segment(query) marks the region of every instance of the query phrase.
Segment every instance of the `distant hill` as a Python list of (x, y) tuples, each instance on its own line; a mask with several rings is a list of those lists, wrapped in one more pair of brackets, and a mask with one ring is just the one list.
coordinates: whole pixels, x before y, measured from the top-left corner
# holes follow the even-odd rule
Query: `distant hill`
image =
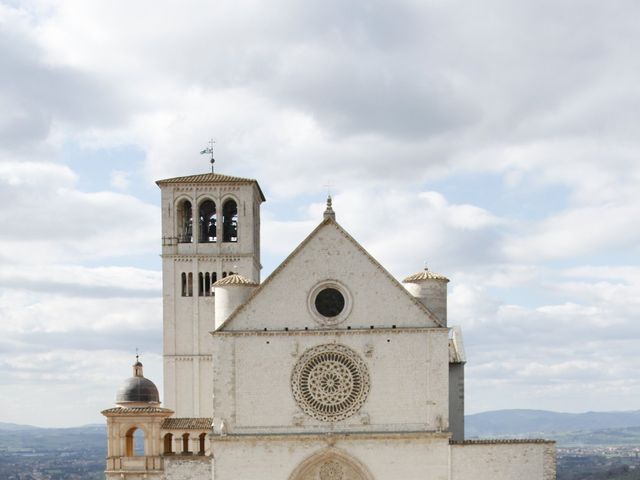
[(12, 423), (8, 423), (0, 422), (0, 431), (16, 431), (33, 430), (37, 430), (40, 428), (28, 425), (24, 425)]
[(0, 479), (63, 479), (104, 480), (104, 473), (106, 453), (106, 429), (104, 425), (94, 425), (70, 428), (42, 428), (4, 423), (0, 425)]
[[(465, 416), (465, 437), (470, 438), (515, 437), (539, 437), (555, 439), (560, 442), (598, 444), (626, 444), (640, 437), (640, 411), (568, 413), (564, 413), (540, 410), (501, 410), (486, 412)], [(34, 438), (53, 439), (59, 436), (66, 436), (81, 442), (80, 438), (90, 437), (90, 441), (101, 444), (105, 442), (106, 426), (102, 424), (94, 424), (77, 427), (63, 428), (42, 428), (26, 425), (0, 422), (0, 449), (7, 434), (20, 432), (24, 445)]]
[(636, 446), (640, 445), (640, 427), (617, 428), (570, 432), (554, 434), (548, 434), (547, 437), (556, 441), (559, 447), (572, 447), (579, 446), (583, 447), (592, 446), (604, 447), (625, 446)]
[(626, 429), (630, 427), (640, 427), (640, 410), (619, 412), (562, 413), (540, 410), (499, 410), (465, 416), (465, 432), (467, 437), (518, 436), (541, 436), (553, 434), (565, 434), (569, 432), (604, 430), (615, 430)]
[(90, 424), (77, 427), (40, 427), (29, 425), (10, 423), (0, 422), (0, 432), (17, 431), (56, 431), (81, 433), (84, 432), (86, 433), (106, 430), (106, 424)]

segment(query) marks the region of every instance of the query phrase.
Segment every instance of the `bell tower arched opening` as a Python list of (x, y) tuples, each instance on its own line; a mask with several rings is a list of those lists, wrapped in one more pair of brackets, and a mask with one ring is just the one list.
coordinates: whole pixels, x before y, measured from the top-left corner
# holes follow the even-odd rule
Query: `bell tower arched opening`
[(200, 204), (199, 211), (199, 243), (212, 243), (217, 241), (217, 212), (215, 203), (211, 200), (205, 200)]
[(223, 207), (223, 242), (238, 242), (238, 210), (236, 200), (229, 199), (224, 202)]
[(190, 201), (185, 198), (178, 203), (176, 210), (177, 214), (176, 229), (177, 227), (177, 238), (179, 243), (189, 243), (193, 242), (193, 218), (192, 205)]

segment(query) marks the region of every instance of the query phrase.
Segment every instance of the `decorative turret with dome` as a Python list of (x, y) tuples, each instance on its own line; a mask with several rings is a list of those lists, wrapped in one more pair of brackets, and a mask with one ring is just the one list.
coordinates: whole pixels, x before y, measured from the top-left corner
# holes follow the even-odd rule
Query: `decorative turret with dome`
[(443, 326), (447, 326), (447, 283), (450, 281), (445, 276), (431, 271), (425, 266), (423, 270), (407, 277), (402, 281), (406, 289), (417, 299), (422, 303), (434, 314), (439, 318)]
[[(143, 366), (136, 354), (136, 361), (133, 366), (133, 376), (125, 380), (116, 393), (116, 406), (100, 412), (107, 418), (107, 425), (108, 437), (106, 479), (139, 478), (141, 474), (146, 478), (161, 478), (163, 471), (161, 440), (161, 429), (164, 420), (174, 414), (173, 410), (160, 407), (160, 400), (158, 390), (154, 383), (143, 376)], [(143, 451), (137, 453), (135, 437), (139, 432), (143, 438)], [(139, 457), (145, 457), (144, 461), (140, 462)]]
[(239, 274), (232, 274), (220, 280), (213, 284), (216, 293), (215, 310), (215, 325), (216, 329), (220, 327), (233, 312), (248, 299), (258, 286), (258, 283), (254, 282)]
[(116, 404), (127, 407), (142, 406), (159, 405), (160, 403), (158, 390), (155, 384), (150, 380), (144, 377), (143, 372), (143, 365), (139, 360), (139, 356), (136, 354), (136, 361), (133, 367), (133, 376), (129, 378), (122, 384), (117, 393), (116, 398)]

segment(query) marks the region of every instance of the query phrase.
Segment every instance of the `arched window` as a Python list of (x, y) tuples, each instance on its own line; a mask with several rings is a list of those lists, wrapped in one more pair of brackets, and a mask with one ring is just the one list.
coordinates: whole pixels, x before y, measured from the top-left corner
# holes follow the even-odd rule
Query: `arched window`
[(207, 272), (205, 274), (205, 280), (204, 291), (205, 296), (210, 296), (211, 292), (211, 283), (210, 274), (211, 273)]
[(185, 200), (180, 201), (177, 207), (177, 237), (179, 243), (189, 243), (193, 241), (193, 218), (191, 201)]
[(328, 449), (307, 459), (295, 469), (289, 478), (293, 480), (319, 479), (330, 478), (347, 478), (351, 480), (371, 480), (372, 476), (361, 463), (339, 452), (332, 449)]
[(192, 453), (189, 449), (189, 434), (185, 432), (182, 436), (182, 454), (184, 455), (188, 455)]
[(227, 200), (223, 206), (223, 242), (237, 242), (238, 238), (238, 218), (237, 205), (234, 200)]
[(214, 296), (215, 294), (215, 289), (214, 285), (217, 281), (217, 272), (212, 272), (211, 275), (211, 296)]
[(205, 447), (206, 433), (201, 433), (199, 436), (199, 450), (198, 455), (205, 455)]
[(193, 297), (193, 273), (189, 272), (191, 273), (188, 273), (187, 292), (187, 296), (191, 297), (192, 295)]
[(204, 290), (204, 284), (203, 277), (203, 273), (200, 272), (198, 275), (198, 294), (199, 296), (203, 296)]
[(186, 273), (183, 272), (181, 275), (181, 287), (182, 297), (187, 296), (187, 277)]
[(217, 241), (217, 216), (215, 203), (211, 200), (207, 200), (202, 202), (199, 209), (199, 223), (200, 227), (199, 236), (199, 242), (204, 243), (211, 243)]
[(133, 427), (127, 431), (126, 436), (126, 456), (142, 456), (145, 454), (144, 447), (144, 434), (143, 430), (136, 427)]
[(173, 453), (173, 436), (171, 433), (167, 433), (164, 437), (164, 455), (172, 455)]

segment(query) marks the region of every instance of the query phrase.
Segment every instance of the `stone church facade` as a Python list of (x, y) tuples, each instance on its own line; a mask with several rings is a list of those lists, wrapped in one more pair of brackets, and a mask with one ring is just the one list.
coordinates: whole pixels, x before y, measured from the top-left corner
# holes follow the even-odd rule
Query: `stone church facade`
[[(103, 411), (108, 425), (107, 479), (381, 480), (403, 478), (409, 480), (550, 480), (555, 478), (555, 447), (553, 442), (538, 440), (464, 440), (464, 350), (460, 328), (448, 326), (446, 300), (448, 278), (425, 269), (398, 282), (338, 223), (329, 198), (323, 220), (264, 282), (260, 282), (260, 205), (265, 199), (257, 181), (212, 173), (157, 181), (162, 193), (164, 408), (154, 384), (143, 376), (141, 362), (135, 363), (133, 376), (125, 382), (116, 397), (116, 406)], [(135, 433), (144, 433), (144, 448), (136, 452)]]

